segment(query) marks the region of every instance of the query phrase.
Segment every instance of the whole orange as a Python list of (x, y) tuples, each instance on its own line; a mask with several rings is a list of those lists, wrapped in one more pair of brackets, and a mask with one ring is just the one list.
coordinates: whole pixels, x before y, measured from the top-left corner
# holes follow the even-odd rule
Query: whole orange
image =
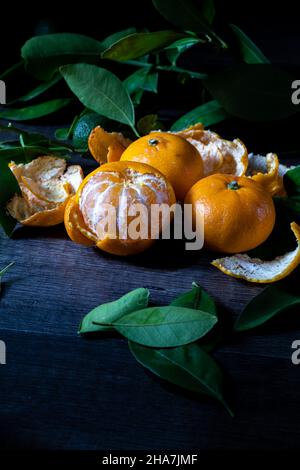
[[(214, 174), (199, 181), (189, 191), (184, 202), (193, 205), (193, 218), (195, 222), (196, 210), (203, 211), (204, 219), (204, 236), (205, 246), (212, 250), (227, 253), (238, 253), (253, 249), (265, 241), (273, 229), (275, 221), (275, 210), (272, 198), (268, 192), (260, 185), (249, 178), (243, 176), (239, 177), (225, 174)], [(196, 204), (200, 205), (197, 210)]]
[(187, 192), (203, 175), (203, 166), (201, 156), (195, 147), (184, 138), (165, 132), (155, 132), (142, 137), (133, 142), (126, 148), (121, 157), (121, 161), (134, 161), (149, 164), (163, 173), (173, 186), (176, 196), (178, 200), (183, 200)]
[[(174, 191), (171, 185), (164, 175), (154, 168), (143, 163), (118, 161), (104, 164), (91, 173), (84, 179), (75, 196), (70, 199), (67, 205), (65, 213), (65, 226), (68, 234), (73, 241), (88, 246), (94, 245), (106, 252), (118, 255), (129, 255), (143, 251), (151, 245), (158, 236), (162, 226), (159, 218), (155, 223), (151, 218), (152, 209), (155, 205), (166, 204), (172, 206), (176, 201)], [(134, 237), (130, 231), (130, 226), (135, 230)], [(144, 216), (139, 218), (142, 210), (144, 211)]]

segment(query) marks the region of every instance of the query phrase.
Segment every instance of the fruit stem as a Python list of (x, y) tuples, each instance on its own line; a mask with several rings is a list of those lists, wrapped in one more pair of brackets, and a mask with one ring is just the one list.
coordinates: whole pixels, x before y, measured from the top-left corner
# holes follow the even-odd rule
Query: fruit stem
[(227, 187), (228, 187), (228, 189), (234, 190), (238, 190), (240, 187), (238, 183), (236, 183), (238, 182), (234, 180), (230, 182)]

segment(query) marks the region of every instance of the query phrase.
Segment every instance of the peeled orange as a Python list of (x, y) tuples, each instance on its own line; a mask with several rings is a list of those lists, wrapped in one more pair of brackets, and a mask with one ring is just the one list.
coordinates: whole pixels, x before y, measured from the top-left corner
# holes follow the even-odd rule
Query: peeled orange
[[(175, 202), (175, 197), (173, 189), (170, 183), (159, 171), (148, 165), (141, 163), (120, 161), (105, 164), (101, 166), (86, 177), (74, 197), (68, 202), (65, 213), (65, 225), (70, 238), (74, 241), (88, 246), (94, 245), (107, 252), (118, 255), (129, 255), (143, 251), (150, 246), (159, 235), (161, 227), (159, 223), (156, 227), (151, 226), (150, 214), (152, 205), (166, 204), (171, 207)], [(140, 222), (144, 222), (144, 227), (136, 227), (135, 237), (130, 235), (130, 228), (140, 214), (134, 213), (135, 207), (142, 211), (146, 219), (140, 218)]]

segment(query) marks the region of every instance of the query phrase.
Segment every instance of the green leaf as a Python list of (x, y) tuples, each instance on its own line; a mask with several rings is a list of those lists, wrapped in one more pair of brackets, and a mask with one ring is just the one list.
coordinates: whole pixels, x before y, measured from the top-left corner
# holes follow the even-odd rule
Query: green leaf
[(21, 101), (22, 102), (26, 102), (31, 100), (39, 96), (51, 88), (61, 80), (61, 75), (56, 75), (50, 80), (42, 83), (24, 95), (10, 102), (9, 104), (13, 104), (13, 103)]
[(184, 307), (192, 309), (201, 310), (209, 313), (216, 316), (217, 314), (217, 308), (215, 303), (211, 296), (200, 286), (196, 283), (193, 283), (191, 290), (184, 293), (179, 296), (170, 303), (171, 306), (175, 306)]
[(300, 196), (300, 166), (297, 166), (297, 167), (287, 171), (284, 176), (284, 187), (289, 197), (296, 196)]
[(83, 318), (79, 327), (79, 333), (82, 334), (103, 331), (112, 331), (113, 327), (97, 325), (93, 322), (103, 322), (110, 323), (129, 313), (142, 308), (146, 308), (148, 306), (149, 296), (149, 290), (144, 288), (139, 288), (131, 291), (117, 300), (112, 302), (100, 305), (94, 309)]
[[(0, 223), (6, 235), (10, 237), (16, 225), (16, 221), (10, 216), (6, 210), (6, 204), (10, 198), (12, 198), (14, 194), (19, 192), (19, 187), (12, 173), (8, 167), (9, 160), (3, 158), (2, 152), (0, 150), (0, 185), (1, 189), (0, 194)], [(10, 159), (13, 157), (9, 157)]]
[(11, 108), (2, 108), (0, 111), (0, 119), (6, 119), (18, 121), (22, 121), (34, 119), (51, 114), (65, 107), (71, 103), (73, 99), (56, 99), (42, 103), (34, 105), (29, 106), (24, 108), (15, 109)]
[(117, 42), (121, 39), (131, 34), (136, 33), (136, 28), (132, 27), (131, 27), (115, 33), (114, 33), (105, 38), (101, 43), (102, 45), (103, 51), (107, 49)]
[(96, 64), (100, 62), (100, 55), (103, 50), (101, 42), (89, 37), (82, 35), (70, 33), (56, 33), (46, 35), (33, 37), (24, 44), (21, 51), (22, 56), (25, 61), (26, 69), (32, 74), (38, 78), (44, 80), (50, 80), (57, 69), (63, 65), (77, 63), (91, 63)]
[(11, 263), (1, 270), (0, 271), (0, 292), (1, 290), (1, 282), (2, 278), (7, 271), (16, 263), (12, 262)]
[(160, 65), (155, 67), (157, 68), (155, 69), (168, 72), (173, 72), (181, 74), (190, 76), (192, 78), (204, 80), (205, 79), (208, 77), (207, 74), (203, 73), (197, 72), (179, 67), (173, 65), (169, 66), (166, 66)]
[(123, 83), (127, 91), (130, 96), (132, 95), (141, 89), (144, 90), (144, 85), (146, 81), (146, 79), (150, 71), (150, 69), (146, 67), (144, 67), (134, 72), (125, 79)]
[(140, 345), (130, 341), (129, 346), (131, 352), (137, 361), (156, 375), (161, 378), (184, 389), (188, 390), (200, 396), (205, 395), (211, 396), (223, 404), (232, 417), (234, 415), (225, 401), (222, 390), (223, 383), (222, 373), (218, 365), (213, 358), (204, 351), (196, 344), (190, 344), (185, 346), (169, 349), (156, 349), (144, 347)]
[(137, 124), (137, 128), (138, 132), (142, 135), (146, 135), (150, 133), (151, 131), (156, 130), (162, 130), (163, 126), (163, 125), (159, 120), (158, 116), (155, 114), (150, 114), (143, 117), (139, 120)]
[(148, 74), (144, 83), (143, 87), (145, 91), (156, 93), (158, 92), (157, 85), (158, 87), (158, 74), (157, 72), (153, 72)]
[(8, 76), (12, 75), (17, 71), (24, 66), (24, 61), (22, 60), (18, 62), (10, 67), (6, 70), (0, 74), (0, 79), (2, 79), (2, 80)]
[(202, 43), (206, 42), (198, 38), (192, 37), (187, 37), (178, 40), (166, 48), (166, 54), (172, 65), (176, 65), (177, 60), (182, 53), (189, 49), (196, 44)]
[[(172, 301), (170, 305), (178, 306), (182, 307), (191, 308), (204, 311), (216, 316), (219, 320), (223, 318), (219, 317), (216, 304), (212, 297), (201, 287), (197, 283), (193, 282), (191, 290), (184, 293)], [(211, 333), (200, 340), (200, 346), (208, 352), (214, 349), (219, 343), (223, 337), (221, 328), (222, 324), (218, 321), (216, 326)]]
[(184, 37), (184, 34), (169, 30), (161, 31), (145, 33), (135, 33), (121, 39), (114, 44), (102, 53), (102, 58), (120, 61), (125, 61), (137, 58), (144, 55), (161, 49), (169, 45), (178, 39)]
[(271, 121), (285, 118), (296, 113), (298, 110), (291, 100), (291, 84), (293, 80), (292, 76), (286, 71), (276, 68), (268, 64), (239, 64), (221, 71), (207, 78), (204, 83), (207, 88), (213, 96), (223, 107), (228, 113), (245, 120), (261, 122), (262, 121)]
[(133, 104), (122, 82), (112, 73), (102, 68), (86, 64), (74, 64), (61, 67), (60, 71), (72, 91), (83, 104), (88, 108), (103, 116), (123, 123), (133, 127), (135, 121)]
[(158, 72), (150, 73), (150, 68), (144, 67), (132, 73), (128, 78), (123, 82), (129, 94), (132, 98), (134, 104), (139, 104), (142, 97), (144, 91), (153, 92), (157, 93)]
[(251, 64), (258, 64), (256, 63), (269, 64), (270, 62), (269, 60), (262, 52), (253, 42), (240, 28), (233, 24), (230, 25), (230, 26), (235, 35), (238, 42), (239, 50), (242, 58), (246, 63)]
[(292, 289), (285, 283), (280, 283), (280, 284), (268, 286), (248, 303), (235, 323), (234, 328), (237, 331), (243, 331), (251, 329), (261, 325), (278, 314), (293, 306), (300, 305), (300, 295)]
[(191, 0), (152, 0), (155, 7), (165, 19), (186, 31), (203, 32), (207, 34), (219, 45), (224, 48), (228, 48), (226, 44), (210, 27), (202, 10), (197, 8), (196, 4)]
[(118, 332), (130, 340), (146, 346), (157, 347), (171, 347), (178, 346), (190, 343), (202, 337), (211, 330), (217, 321), (217, 317), (203, 311), (180, 307), (170, 306), (164, 307), (151, 307), (136, 311), (122, 317), (117, 320), (112, 322), (112, 324)]
[(63, 141), (68, 139), (69, 129), (70, 128), (59, 128), (55, 130), (55, 138)]
[(174, 131), (179, 131), (188, 127), (196, 124), (200, 122), (205, 126), (210, 126), (217, 123), (222, 121), (228, 117), (228, 115), (226, 112), (218, 102), (217, 100), (213, 100), (206, 103), (195, 108), (182, 116), (172, 125), (171, 130)]
[(214, 19), (216, 11), (215, 10), (214, 0), (203, 0), (202, 9), (202, 14), (205, 19), (209, 25), (211, 25)]

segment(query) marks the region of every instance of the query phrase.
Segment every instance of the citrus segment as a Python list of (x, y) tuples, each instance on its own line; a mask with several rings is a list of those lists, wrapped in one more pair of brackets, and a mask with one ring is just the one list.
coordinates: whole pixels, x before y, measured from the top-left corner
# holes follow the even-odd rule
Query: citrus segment
[[(86, 239), (94, 244), (99, 248), (110, 253), (120, 255), (127, 255), (137, 253), (149, 247), (158, 236), (162, 227), (160, 223), (156, 227), (152, 226), (150, 217), (152, 205), (166, 204), (170, 206), (175, 203), (175, 195), (172, 187), (165, 177), (157, 170), (147, 165), (135, 162), (119, 162), (106, 163), (86, 177), (76, 194), (68, 203), (65, 215), (65, 223), (67, 231), (71, 239), (80, 243), (87, 244)], [(130, 226), (140, 214), (140, 224), (145, 223), (144, 229), (138, 226), (137, 236), (132, 237), (129, 232)], [(132, 209), (137, 208), (137, 212)]]

